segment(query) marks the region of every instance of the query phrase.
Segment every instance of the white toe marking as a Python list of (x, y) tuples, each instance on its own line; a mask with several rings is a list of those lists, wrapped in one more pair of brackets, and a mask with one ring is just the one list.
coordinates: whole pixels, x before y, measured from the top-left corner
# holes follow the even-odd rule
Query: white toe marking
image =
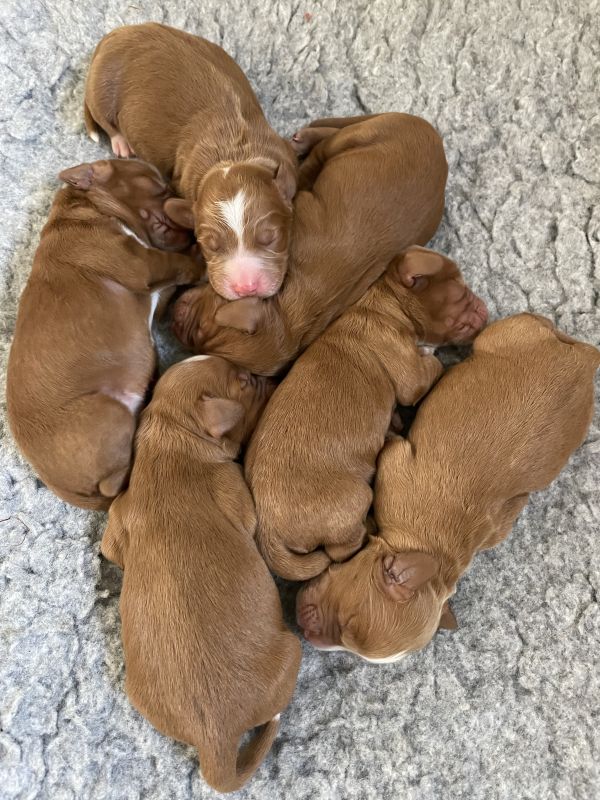
[(246, 203), (246, 198), (243, 190), (239, 190), (235, 196), (231, 199), (226, 201), (219, 201), (218, 205), (223, 219), (236, 235), (240, 243), (242, 241), (244, 226), (244, 218)]
[(149, 249), (149, 245), (137, 236), (138, 235), (125, 225), (121, 223), (120, 227), (125, 234), (133, 238), (141, 245), (147, 249)]
[(100, 137), (98, 132), (96, 131), (91, 131), (89, 134), (90, 139), (96, 143), (100, 143)]
[(281, 717), (281, 713), (279, 713), (273, 717), (273, 721), (279, 721), (280, 717)]
[(108, 396), (119, 402), (124, 406), (135, 416), (141, 407), (144, 399), (142, 395), (134, 392), (122, 391), (113, 391), (109, 390), (104, 392)]

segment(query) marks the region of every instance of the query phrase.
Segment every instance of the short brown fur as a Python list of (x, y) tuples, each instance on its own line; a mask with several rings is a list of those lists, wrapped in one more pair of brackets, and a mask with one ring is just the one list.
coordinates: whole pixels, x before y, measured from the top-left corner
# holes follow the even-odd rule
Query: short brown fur
[(276, 374), (323, 331), (329, 323), (362, 296), (371, 284), (381, 275), (394, 256), (413, 244), (424, 245), (434, 235), (443, 213), (447, 166), (441, 138), (425, 120), (405, 114), (390, 113), (364, 119), (360, 117), (343, 120), (344, 127), (316, 144), (301, 171), (306, 188), (296, 196), (293, 233), (288, 274), (279, 295), (270, 299), (247, 298), (227, 304), (208, 287), (198, 287), (183, 294), (175, 308), (175, 333), (192, 351), (217, 353), (259, 374)]
[(180, 284), (196, 282), (204, 273), (204, 264), (186, 255), (159, 251), (156, 246), (178, 250), (189, 248), (189, 233), (171, 224), (161, 208), (172, 193), (155, 168), (138, 160), (126, 162), (114, 160), (84, 164), (64, 171), (61, 176), (69, 185), (56, 195), (34, 259), (32, 271), (20, 300), (16, 327), (8, 365), (7, 392), (9, 422), (17, 445), (49, 488), (66, 501), (85, 508), (106, 509), (127, 478), (136, 418), (133, 407), (142, 405), (155, 368), (155, 353), (149, 327), (153, 293)]
[(421, 405), (407, 439), (395, 439), (385, 446), (378, 461), (374, 493), (375, 519), (379, 534), (370, 538), (366, 547), (346, 563), (334, 566), (302, 590), (298, 598), (298, 620), (308, 639), (320, 646), (342, 646), (367, 658), (391, 658), (424, 647), (439, 626), (456, 626), (446, 603), (477, 551), (496, 545), (507, 536), (530, 493), (544, 489), (557, 476), (574, 450), (583, 442), (594, 410), (594, 374), (600, 363), (600, 351), (559, 332), (549, 320), (536, 315), (522, 314), (494, 323), (475, 339), (473, 356), (449, 370)]
[(332, 562), (346, 560), (362, 546), (366, 535), (366, 517), (373, 499), (370, 484), (396, 402), (414, 406), (443, 372), (440, 361), (417, 345), (469, 341), (486, 322), (485, 306), (466, 286), (454, 262), (432, 251), (414, 246), (393, 261), (383, 277), (354, 305), (326, 330), (298, 359), (270, 401), (251, 440), (245, 463), (246, 476), (255, 501), (258, 520), (257, 543), (271, 570), (288, 579), (305, 580), (316, 576)]
[[(126, 691), (133, 705), (165, 734), (198, 747), (203, 777), (217, 790), (227, 792), (240, 788), (252, 775), (269, 750), (278, 729), (278, 714), (290, 703), (300, 662), (300, 641), (284, 627), (278, 591), (253, 541), (256, 521), (252, 498), (235, 459), (242, 444), (248, 437), (272, 388), (267, 380), (246, 374), (219, 358), (182, 362), (169, 369), (158, 383), (151, 403), (143, 414), (136, 439), (136, 456), (129, 487), (112, 505), (102, 543), (102, 554), (125, 569), (120, 603), (126, 670)], [(239, 753), (239, 742), (244, 733), (257, 726), (264, 726)]]

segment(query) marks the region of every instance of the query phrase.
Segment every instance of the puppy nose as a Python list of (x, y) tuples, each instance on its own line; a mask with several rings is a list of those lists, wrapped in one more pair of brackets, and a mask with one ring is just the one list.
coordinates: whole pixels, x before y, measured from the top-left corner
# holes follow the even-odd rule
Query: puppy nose
[(253, 278), (231, 283), (231, 288), (233, 292), (240, 297), (252, 296), (256, 294), (258, 289), (258, 278)]

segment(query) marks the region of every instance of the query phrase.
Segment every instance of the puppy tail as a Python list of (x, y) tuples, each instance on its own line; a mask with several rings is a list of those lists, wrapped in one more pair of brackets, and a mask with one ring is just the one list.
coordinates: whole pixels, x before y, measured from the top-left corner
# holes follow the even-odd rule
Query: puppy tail
[(208, 742), (199, 752), (200, 768), (205, 781), (219, 792), (232, 792), (241, 788), (252, 776), (271, 748), (279, 727), (279, 713), (259, 730), (247, 745), (238, 752), (239, 739)]
[(100, 139), (100, 130), (95, 121), (88, 106), (87, 102), (84, 102), (84, 117), (86, 130), (89, 136), (95, 143), (99, 143)]
[(279, 576), (291, 581), (306, 581), (322, 573), (330, 564), (332, 560), (326, 552), (320, 549), (304, 554), (293, 552), (279, 538), (267, 539), (259, 536), (256, 543), (269, 567)]

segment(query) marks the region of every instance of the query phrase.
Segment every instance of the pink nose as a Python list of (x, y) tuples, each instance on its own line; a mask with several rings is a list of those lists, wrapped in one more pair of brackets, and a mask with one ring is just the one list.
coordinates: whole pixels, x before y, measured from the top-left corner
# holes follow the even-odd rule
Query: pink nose
[(231, 283), (231, 288), (234, 293), (240, 297), (251, 296), (256, 294), (258, 289), (258, 279), (256, 278)]

